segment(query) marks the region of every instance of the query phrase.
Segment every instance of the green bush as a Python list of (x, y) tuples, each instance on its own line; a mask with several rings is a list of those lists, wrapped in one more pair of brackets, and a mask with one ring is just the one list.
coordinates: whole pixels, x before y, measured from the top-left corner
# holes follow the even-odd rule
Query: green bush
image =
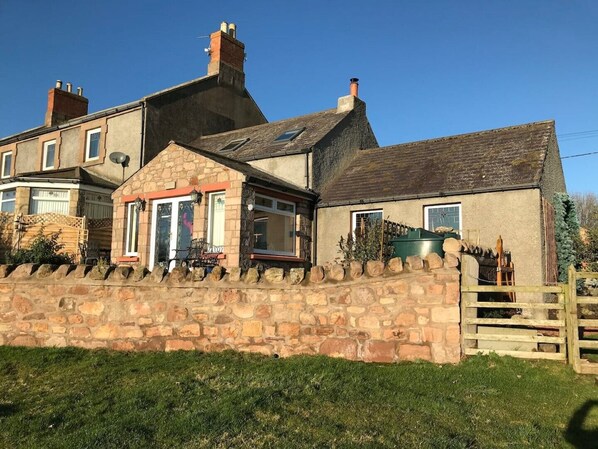
[(364, 263), (370, 260), (382, 260), (386, 263), (392, 256), (394, 248), (382, 243), (382, 224), (380, 220), (371, 220), (364, 228), (363, 233), (356, 230), (355, 234), (349, 233), (345, 239), (341, 236), (339, 243), (339, 251), (342, 255), (342, 263), (348, 263), (355, 260), (360, 261)]
[(564, 193), (555, 193), (554, 198), (555, 222), (555, 232), (558, 267), (558, 280), (561, 282), (567, 282), (567, 271), (569, 266), (572, 265), (579, 267), (580, 263), (579, 256), (582, 246), (581, 240), (579, 234), (579, 223), (574, 202), (568, 194)]
[(44, 264), (52, 264), (56, 265), (72, 263), (72, 257), (64, 253), (58, 253), (65, 246), (57, 242), (59, 234), (55, 233), (49, 236), (43, 235), (43, 229), (39, 233), (32, 242), (29, 248), (20, 249), (15, 251), (8, 256), (8, 262), (12, 264), (23, 264), (27, 263)]

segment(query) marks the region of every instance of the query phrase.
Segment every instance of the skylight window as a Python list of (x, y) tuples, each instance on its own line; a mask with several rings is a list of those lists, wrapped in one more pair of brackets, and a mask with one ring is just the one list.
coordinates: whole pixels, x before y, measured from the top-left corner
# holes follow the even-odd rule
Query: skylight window
[(305, 130), (305, 127), (301, 128), (299, 128), (286, 131), (275, 139), (274, 142), (278, 143), (291, 141), (292, 140), (298, 136), (299, 134)]
[(237, 139), (233, 140), (226, 145), (226, 146), (219, 150), (221, 152), (231, 152), (236, 150), (248, 141), (251, 140), (248, 138), (244, 138), (240, 139)]

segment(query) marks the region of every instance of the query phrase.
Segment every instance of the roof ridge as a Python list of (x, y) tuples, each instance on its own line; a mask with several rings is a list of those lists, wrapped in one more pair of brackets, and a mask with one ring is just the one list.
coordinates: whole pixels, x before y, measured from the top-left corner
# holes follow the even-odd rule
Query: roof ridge
[[(242, 128), (239, 128), (227, 131), (215, 133), (213, 134), (203, 135), (198, 139), (209, 138), (216, 136), (223, 136), (228, 134), (237, 133), (245, 130), (247, 131), (251, 131), (257, 128), (270, 125), (274, 125), (282, 123), (286, 121), (297, 120), (303, 119), (307, 117), (314, 116), (320, 114), (330, 113), (337, 110), (335, 108), (331, 108), (325, 110), (306, 114), (299, 116), (295, 116), (271, 122), (261, 123), (263, 124), (254, 125)], [(339, 117), (348, 115), (349, 110), (345, 113), (339, 113)]]
[(512, 125), (504, 127), (459, 134), (428, 139), (424, 139), (420, 140), (384, 146), (385, 147), (366, 148), (359, 151), (379, 150), (416, 145), (426, 142), (437, 142), (450, 140), (469, 136), (482, 135), (492, 133), (494, 133), (521, 128), (536, 126), (542, 124), (553, 124), (556, 122), (552, 119), (516, 125)]

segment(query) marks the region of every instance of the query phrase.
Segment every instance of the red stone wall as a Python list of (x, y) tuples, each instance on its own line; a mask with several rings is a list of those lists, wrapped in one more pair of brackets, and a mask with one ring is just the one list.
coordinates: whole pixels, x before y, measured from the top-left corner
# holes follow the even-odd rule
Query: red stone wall
[(259, 274), (254, 268), (244, 272), (234, 269), (223, 275), (219, 268), (207, 275), (200, 269), (190, 272), (175, 269), (167, 275), (159, 268), (150, 273), (135, 272), (129, 267), (119, 267), (110, 272), (102, 272), (100, 267), (66, 266), (61, 267), (22, 265), (11, 272), (9, 267), (0, 265), (0, 345), (71, 346), (125, 350), (193, 350), (215, 351), (230, 349), (263, 353), (267, 355), (322, 354), (356, 360), (383, 362), (420, 359), (441, 363), (457, 363), (460, 358), (459, 272), (433, 254), (426, 262), (414, 257), (405, 266), (396, 258), (386, 267), (379, 262), (369, 262), (364, 273), (359, 263), (347, 268), (336, 265), (325, 269), (316, 266), (307, 274), (302, 268), (286, 273), (276, 267)]

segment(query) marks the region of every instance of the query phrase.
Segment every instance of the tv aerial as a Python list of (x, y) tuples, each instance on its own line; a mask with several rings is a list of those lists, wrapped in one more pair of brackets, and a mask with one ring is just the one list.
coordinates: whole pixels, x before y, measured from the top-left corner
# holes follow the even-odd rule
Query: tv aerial
[(130, 158), (129, 156), (121, 152), (116, 151), (109, 154), (109, 158), (112, 162), (116, 164), (120, 164), (122, 167), (122, 182), (124, 182), (125, 178), (125, 167), (127, 167), (129, 162)]

